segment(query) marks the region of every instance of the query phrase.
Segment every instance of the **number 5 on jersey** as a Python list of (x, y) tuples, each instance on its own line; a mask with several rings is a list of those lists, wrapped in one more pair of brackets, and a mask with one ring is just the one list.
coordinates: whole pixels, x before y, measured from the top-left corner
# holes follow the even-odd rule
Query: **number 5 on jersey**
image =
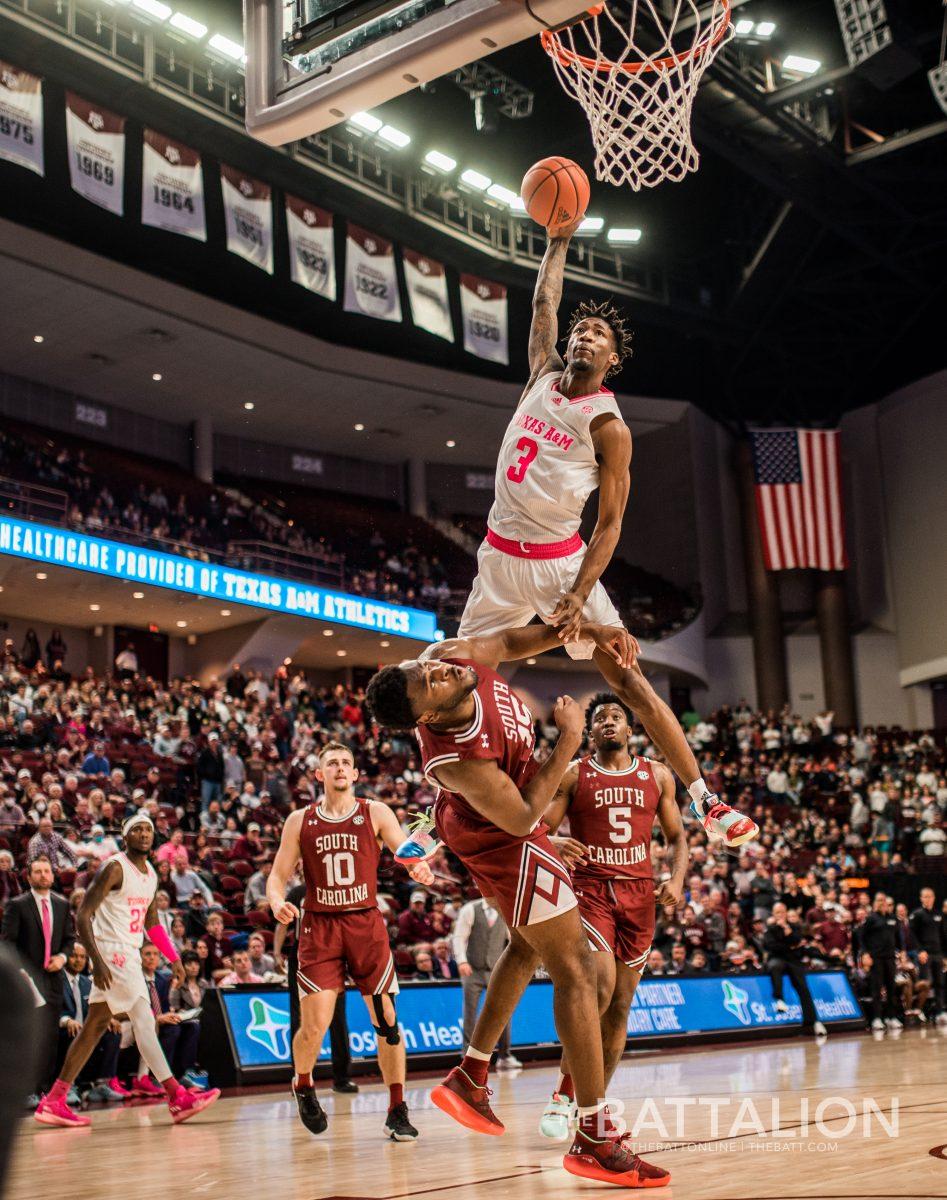
[(537, 456), (539, 448), (535, 441), (526, 437), (521, 437), (517, 443), (516, 449), (522, 452), (520, 457), (515, 464), (510, 466), (507, 471), (507, 477), (511, 482), (518, 483), (522, 482), (530, 465)]

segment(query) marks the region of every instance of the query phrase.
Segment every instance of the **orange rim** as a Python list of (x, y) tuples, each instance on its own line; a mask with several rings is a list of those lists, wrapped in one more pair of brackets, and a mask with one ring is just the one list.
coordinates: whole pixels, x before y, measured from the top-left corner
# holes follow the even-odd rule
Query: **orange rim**
[[(668, 70), (702, 54), (719, 44), (729, 28), (731, 13), (731, 0), (723, 0), (723, 9), (718, 25), (708, 37), (690, 50), (679, 54), (639, 62), (627, 61), (616, 63), (606, 59), (595, 59), (581, 55), (566, 48), (557, 32), (546, 30), (540, 34), (541, 42), (545, 51), (567, 68), (577, 64), (589, 71), (608, 73), (616, 69), (630, 75)], [(598, 16), (606, 5), (595, 5), (588, 10), (590, 15)]]

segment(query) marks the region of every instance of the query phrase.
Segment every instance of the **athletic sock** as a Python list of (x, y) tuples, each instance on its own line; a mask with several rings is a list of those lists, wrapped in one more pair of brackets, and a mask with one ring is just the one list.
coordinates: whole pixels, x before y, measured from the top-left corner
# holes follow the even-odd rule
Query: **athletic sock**
[(702, 816), (706, 814), (706, 809), (704, 801), (714, 795), (701, 776), (698, 779), (689, 785), (687, 789), (692, 800), (698, 805)]
[(293, 1082), (293, 1089), (296, 1091), (312, 1087), (311, 1073), (300, 1073), (295, 1074)]
[(486, 1086), (489, 1066), (489, 1057), (483, 1057), (477, 1052), (471, 1053), (472, 1048), (468, 1048), (468, 1052), (464, 1057), (460, 1065), (460, 1069), (465, 1072), (474, 1084), (481, 1087)]
[(578, 1130), (586, 1138), (597, 1141), (601, 1141), (617, 1132), (612, 1124), (606, 1102), (588, 1107), (578, 1107), (577, 1112), (578, 1122), (577, 1126)]
[(173, 1075), (160, 1082), (162, 1086), (165, 1090), (170, 1100), (173, 1099), (182, 1085)]
[(46, 1098), (52, 1101), (59, 1099), (65, 1099), (72, 1085), (67, 1081), (59, 1077), (51, 1087)]
[(557, 1093), (562, 1097), (573, 1101), (575, 1097), (574, 1083), (571, 1074), (560, 1074), (559, 1083), (556, 1089)]
[(403, 1102), (403, 1084), (399, 1083), (389, 1084), (389, 1103), (388, 1112), (390, 1113), (395, 1107)]

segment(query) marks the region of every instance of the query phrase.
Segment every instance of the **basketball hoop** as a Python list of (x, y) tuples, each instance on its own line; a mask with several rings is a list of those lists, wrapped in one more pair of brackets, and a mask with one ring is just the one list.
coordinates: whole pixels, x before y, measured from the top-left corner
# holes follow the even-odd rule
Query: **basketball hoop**
[(673, 14), (661, 15), (657, 0), (630, 0), (630, 15), (620, 19), (604, 4), (591, 9), (588, 19), (555, 31), (544, 31), (540, 38), (565, 91), (580, 103), (589, 120), (595, 152), (595, 178), (618, 186), (627, 183), (636, 191), (668, 180), (677, 182), (698, 168), (700, 158), (691, 138), (692, 105), (703, 73), (732, 34), (730, 0), (714, 0), (702, 10), (696, 0), (673, 0)]

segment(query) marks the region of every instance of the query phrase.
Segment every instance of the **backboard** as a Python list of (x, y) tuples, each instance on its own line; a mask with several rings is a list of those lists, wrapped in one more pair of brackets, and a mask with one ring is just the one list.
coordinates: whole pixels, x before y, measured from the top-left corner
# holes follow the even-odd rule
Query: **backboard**
[(584, 16), (593, 0), (287, 0), (244, 0), (246, 71), (246, 125), (250, 135), (276, 146), (316, 133), (391, 98), (550, 27), (558, 27)]

